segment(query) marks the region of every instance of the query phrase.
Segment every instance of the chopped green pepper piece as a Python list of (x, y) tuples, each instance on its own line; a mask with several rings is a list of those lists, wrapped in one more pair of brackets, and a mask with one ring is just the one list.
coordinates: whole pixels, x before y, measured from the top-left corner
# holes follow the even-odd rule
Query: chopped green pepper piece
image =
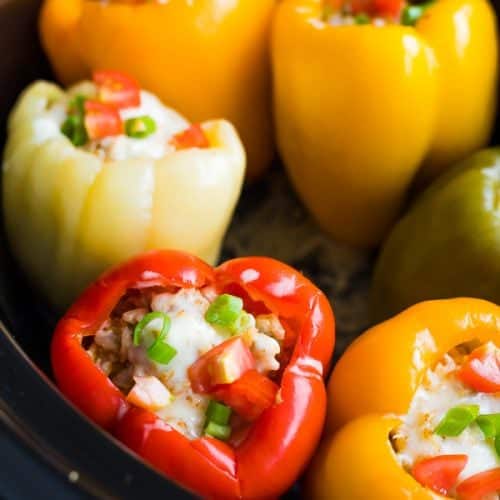
[(434, 432), (443, 437), (454, 437), (458, 436), (476, 419), (479, 414), (479, 405), (465, 405), (463, 406), (458, 406), (450, 409), (438, 425)]

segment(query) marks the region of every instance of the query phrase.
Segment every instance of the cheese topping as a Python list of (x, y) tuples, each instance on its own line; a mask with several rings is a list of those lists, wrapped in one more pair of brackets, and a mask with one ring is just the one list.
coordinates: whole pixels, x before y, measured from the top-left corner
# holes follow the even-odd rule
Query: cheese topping
[[(141, 395), (153, 411), (175, 429), (192, 439), (202, 436), (205, 420), (205, 414), (210, 398), (193, 392), (188, 376), (188, 368), (208, 351), (229, 338), (227, 331), (206, 322), (205, 315), (211, 303), (216, 297), (210, 289), (203, 293), (196, 289), (182, 289), (175, 293), (166, 292), (152, 293), (148, 306), (131, 308), (120, 315), (105, 322), (96, 334), (88, 351), (92, 358), (120, 389), (129, 394), (129, 401), (136, 404)], [(275, 359), (282, 349), (277, 338), (284, 339), (284, 330), (276, 315), (262, 315), (255, 318), (250, 315), (251, 320), (246, 331), (240, 333), (254, 357), (256, 369), (263, 374), (278, 370), (281, 364)], [(133, 343), (134, 326), (150, 311), (165, 313), (171, 319), (167, 339), (168, 344), (176, 350), (176, 354), (168, 364), (159, 364), (148, 358), (145, 347)], [(161, 382), (167, 392), (159, 390), (156, 381)]]
[(465, 386), (456, 376), (458, 364), (448, 355), (438, 364), (434, 370), (429, 370), (424, 381), (415, 393), (407, 415), (402, 417), (402, 424), (393, 437), (397, 443), (399, 461), (409, 471), (417, 461), (429, 457), (452, 454), (464, 454), (468, 456), (468, 463), (459, 476), (459, 482), (480, 472), (500, 466), (500, 461), (491, 442), (486, 441), (482, 432), (476, 424), (469, 425), (458, 437), (441, 437), (434, 432), (436, 428), (450, 408), (465, 405), (478, 405), (480, 414), (500, 413), (500, 398), (494, 394), (479, 393)]

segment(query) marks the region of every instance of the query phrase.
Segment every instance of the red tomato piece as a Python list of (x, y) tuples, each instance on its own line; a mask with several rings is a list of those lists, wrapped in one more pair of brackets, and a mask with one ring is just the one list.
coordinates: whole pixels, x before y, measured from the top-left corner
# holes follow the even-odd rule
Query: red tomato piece
[(500, 349), (489, 343), (478, 348), (471, 353), (467, 360), (458, 372), (458, 378), (467, 386), (479, 392), (487, 393), (500, 392)]
[(419, 483), (428, 488), (438, 493), (446, 496), (456, 483), (459, 475), (466, 465), (468, 459), (466, 455), (441, 455), (435, 457), (424, 459), (416, 463), (412, 470), (412, 474)]
[(193, 390), (199, 393), (209, 393), (217, 386), (224, 384), (230, 384), (237, 380), (246, 372), (255, 368), (255, 359), (247, 346), (241, 337), (233, 337), (210, 350), (189, 367), (188, 374)]
[(178, 150), (194, 148), (209, 148), (210, 144), (200, 124), (192, 124), (189, 128), (177, 134), (170, 140), (170, 144), (174, 146)]
[(129, 76), (119, 72), (113, 71), (97, 71), (93, 73), (93, 79), (98, 88), (98, 100), (103, 103), (109, 104), (119, 109), (139, 106), (141, 102), (140, 93), (140, 86), (134, 79)]
[(215, 399), (222, 402), (230, 407), (240, 416), (248, 421), (254, 421), (261, 415), (263, 411), (270, 407), (274, 404), (279, 387), (267, 377), (254, 370), (250, 370), (232, 384), (221, 386), (214, 390), (212, 394)]
[(374, 14), (382, 17), (386, 17), (397, 18), (401, 15), (401, 11), (402, 11), (405, 5), (405, 0), (373, 0), (373, 10)]
[(115, 107), (96, 101), (88, 100), (85, 103), (85, 116), (84, 120), (87, 133), (90, 139), (94, 140), (112, 136), (123, 134), (123, 124), (120, 116)]
[(456, 492), (457, 492), (457, 498), (461, 500), (482, 500), (486, 495), (495, 493), (500, 491), (500, 467), (482, 472), (470, 477), (458, 485)]

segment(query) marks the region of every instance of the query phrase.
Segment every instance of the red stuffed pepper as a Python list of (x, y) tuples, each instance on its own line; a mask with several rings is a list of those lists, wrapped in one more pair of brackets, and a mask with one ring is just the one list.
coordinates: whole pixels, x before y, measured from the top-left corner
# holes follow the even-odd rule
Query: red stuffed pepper
[(312, 283), (290, 267), (269, 258), (253, 257), (232, 260), (214, 269), (195, 257), (175, 251), (157, 251), (142, 255), (107, 273), (87, 289), (58, 324), (52, 343), (52, 362), (55, 378), (63, 393), (97, 424), (107, 429), (149, 463), (186, 488), (204, 497), (253, 498), (275, 497), (291, 486), (311, 456), (320, 437), (326, 410), (326, 397), (323, 378), (331, 358), (334, 344), (334, 318), (327, 299)]

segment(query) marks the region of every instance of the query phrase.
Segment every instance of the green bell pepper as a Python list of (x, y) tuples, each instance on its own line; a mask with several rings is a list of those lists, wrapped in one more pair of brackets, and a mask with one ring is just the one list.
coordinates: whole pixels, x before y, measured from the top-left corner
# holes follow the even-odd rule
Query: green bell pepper
[(464, 160), (440, 177), (412, 204), (404, 217), (397, 223), (384, 244), (375, 267), (371, 296), (371, 310), (373, 319), (378, 321), (387, 318), (411, 305), (423, 300), (462, 296), (477, 297), (500, 303), (500, 148), (493, 148), (479, 152)]

